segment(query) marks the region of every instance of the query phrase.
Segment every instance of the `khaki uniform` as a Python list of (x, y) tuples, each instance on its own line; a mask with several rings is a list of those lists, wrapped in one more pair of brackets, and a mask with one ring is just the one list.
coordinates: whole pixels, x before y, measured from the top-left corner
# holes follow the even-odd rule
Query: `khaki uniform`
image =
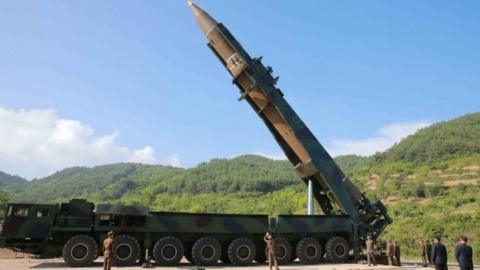
[(426, 247), (424, 243), (420, 242), (419, 245), (419, 254), (421, 258), (422, 263), (422, 267), (423, 266), (425, 267), (429, 265), (427, 263), (426, 252)]
[(376, 265), (376, 263), (374, 251), (374, 240), (370, 239), (367, 239), (366, 244), (366, 248), (367, 262), (369, 267), (372, 263), (375, 265)]
[(391, 265), (397, 265), (397, 264), (394, 252), (395, 252), (395, 248), (393, 243), (391, 242), (387, 244), (387, 250), (388, 264)]
[(106, 238), (103, 243), (103, 249), (104, 259), (103, 270), (110, 270), (112, 266), (113, 260), (113, 239), (111, 238)]
[(264, 239), (266, 243), (267, 247), (267, 257), (269, 264), (269, 266), (270, 270), (272, 270), (272, 266), (274, 265), (276, 270), (280, 270), (279, 269), (276, 256), (276, 248), (275, 241), (272, 239), (268, 239), (266, 236)]

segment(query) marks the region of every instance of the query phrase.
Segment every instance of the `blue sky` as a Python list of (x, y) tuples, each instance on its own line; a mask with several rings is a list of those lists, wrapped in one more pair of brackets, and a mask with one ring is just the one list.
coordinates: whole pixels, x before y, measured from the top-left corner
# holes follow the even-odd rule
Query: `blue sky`
[[(238, 91), (231, 83), (231, 78), (208, 48), (205, 39), (196, 25), (185, 1), (0, 1), (0, 170), (30, 178), (44, 176), (64, 167), (79, 165), (93, 165), (123, 161), (133, 161), (190, 167), (215, 157), (232, 157), (249, 152), (279, 158), (283, 155), (262, 123), (245, 102), (237, 102)], [(383, 150), (401, 138), (428, 124), (453, 118), (480, 109), (480, 1), (275, 1), (271, 0), (213, 1), (204, 0), (195, 2), (226, 25), (252, 56), (264, 56), (264, 63), (272, 66), (286, 98), (320, 140), (334, 155), (347, 153), (366, 154)]]

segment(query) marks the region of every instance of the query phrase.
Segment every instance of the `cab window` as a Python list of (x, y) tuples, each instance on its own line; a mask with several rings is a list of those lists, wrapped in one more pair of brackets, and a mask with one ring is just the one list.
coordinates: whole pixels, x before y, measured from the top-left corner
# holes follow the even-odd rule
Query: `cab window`
[(115, 215), (103, 214), (105, 215), (100, 215), (98, 223), (99, 226), (121, 226), (121, 216), (119, 215)]
[(12, 213), (14, 217), (28, 217), (29, 213), (29, 207), (15, 207)]
[(46, 209), (36, 209), (35, 212), (35, 217), (40, 218), (48, 216), (48, 210)]

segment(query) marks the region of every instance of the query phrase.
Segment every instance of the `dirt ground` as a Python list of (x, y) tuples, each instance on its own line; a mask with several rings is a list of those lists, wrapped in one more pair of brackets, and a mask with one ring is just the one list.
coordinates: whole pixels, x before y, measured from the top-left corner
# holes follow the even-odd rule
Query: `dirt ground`
[[(57, 270), (55, 269), (64, 270), (95, 269), (102, 269), (102, 260), (97, 260), (91, 267), (77, 268), (71, 268), (65, 265), (62, 259), (37, 259), (25, 258), (21, 259), (17, 258), (18, 259), (0, 259), (0, 270), (23, 269), (46, 269)], [(311, 270), (327, 270), (331, 269), (342, 270), (364, 270), (368, 269), (383, 270), (401, 269), (397, 267), (382, 266), (370, 267), (360, 264), (339, 264), (335, 265), (327, 264), (323, 264), (308, 266), (291, 264), (293, 265), (283, 266), (279, 268), (283, 270), (306, 269)], [(246, 269), (251, 270), (268, 270), (268, 265), (257, 265), (245, 267), (224, 266), (220, 264), (217, 266), (211, 266), (197, 269), (211, 269), (234, 270)], [(170, 270), (177, 269), (196, 269), (195, 267), (189, 264), (183, 264), (178, 267), (162, 267), (154, 265), (154, 269)], [(112, 267), (112, 269), (122, 270), (136, 270), (145, 269), (138, 266), (133, 266), (131, 267)]]
[[(92, 266), (81, 268), (71, 268), (66, 265), (61, 258), (51, 259), (35, 259), (26, 254), (13, 252), (5, 249), (0, 249), (0, 270), (13, 270), (34, 269), (69, 270), (92, 269), (102, 269), (102, 258), (100, 257)], [(315, 270), (365, 270), (369, 269), (380, 270), (420, 269), (429, 270), (433, 268), (423, 268), (414, 263), (407, 263), (401, 267), (396, 267), (380, 265), (379, 266), (371, 267), (361, 263), (357, 264), (326, 264), (310, 265), (306, 266), (293, 263), (293, 264), (279, 267), (282, 270), (294, 270), (298, 269)], [(236, 270), (244, 269), (253, 270), (267, 270), (268, 266), (264, 264), (245, 267), (238, 267), (227, 265), (218, 264), (218, 266), (213, 266), (198, 268), (199, 269), (207, 269)], [(162, 267), (154, 265), (154, 269), (164, 270), (183, 269), (197, 269), (193, 266), (187, 263), (183, 263), (177, 267)], [(137, 270), (144, 269), (139, 266), (133, 266), (131, 267), (112, 267), (112, 269), (122, 270)], [(458, 269), (459, 268), (453, 265), (449, 265), (450, 270)]]

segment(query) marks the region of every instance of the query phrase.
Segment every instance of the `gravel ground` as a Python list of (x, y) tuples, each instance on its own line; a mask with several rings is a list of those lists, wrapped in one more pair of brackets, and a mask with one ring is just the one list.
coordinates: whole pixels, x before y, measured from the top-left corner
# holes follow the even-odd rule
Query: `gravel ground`
[[(102, 263), (101, 259), (97, 260), (93, 266), (81, 268), (71, 268), (65, 265), (62, 259), (43, 259), (21, 258), (15, 259), (0, 259), (0, 270), (9, 270), (13, 269), (17, 270), (26, 269), (49, 269), (53, 270), (58, 269), (65, 270), (69, 269), (73, 270), (90, 269), (102, 269)], [(339, 270), (364, 270), (368, 269), (383, 270), (387, 270), (402, 269), (397, 267), (381, 266), (371, 267), (361, 264), (322, 264), (309, 266), (292, 264), (287, 266), (281, 266), (280, 270), (308, 269), (306, 270), (328, 270), (332, 269)], [(217, 266), (204, 267), (204, 269), (241, 270), (239, 269), (258, 270), (268, 270), (268, 265), (261, 265), (245, 267), (224, 266), (220, 264)], [(191, 265), (187, 264), (183, 264), (178, 267), (162, 267), (154, 265), (154, 269), (172, 270), (175, 269), (196, 269)], [(135, 270), (145, 269), (138, 266), (131, 267), (112, 267), (112, 269)]]
[[(66, 265), (61, 258), (51, 259), (35, 259), (26, 254), (12, 252), (5, 249), (0, 249), (0, 270), (44, 269), (49, 269), (53, 270), (57, 269), (66, 270), (97, 269), (102, 269), (102, 258), (100, 257), (92, 266), (80, 268), (71, 268)], [(380, 270), (399, 270), (404, 269), (411, 270), (415, 269), (422, 270), (430, 270), (434, 268), (422, 268), (420, 265), (413, 262), (408, 262), (401, 267), (396, 267), (380, 265), (373, 267), (369, 267), (365, 264), (321, 264), (304, 266), (306, 265), (293, 264), (279, 267), (282, 270), (294, 270), (298, 269), (315, 270), (365, 270), (369, 269)], [(255, 265), (247, 267), (237, 267), (219, 264), (218, 266), (214, 266), (204, 267), (204, 269), (241, 270), (239, 269), (258, 270), (268, 270), (268, 266), (264, 264), (262, 265)], [(177, 269), (195, 269), (195, 267), (187, 263), (183, 263), (178, 267), (162, 267), (154, 265), (154, 269), (170, 270)], [(134, 266), (130, 267), (112, 267), (112, 269), (134, 270), (145, 269), (138, 266)], [(452, 270), (458, 269), (457, 265), (449, 265), (449, 269)], [(477, 265), (475, 268), (480, 269)]]

